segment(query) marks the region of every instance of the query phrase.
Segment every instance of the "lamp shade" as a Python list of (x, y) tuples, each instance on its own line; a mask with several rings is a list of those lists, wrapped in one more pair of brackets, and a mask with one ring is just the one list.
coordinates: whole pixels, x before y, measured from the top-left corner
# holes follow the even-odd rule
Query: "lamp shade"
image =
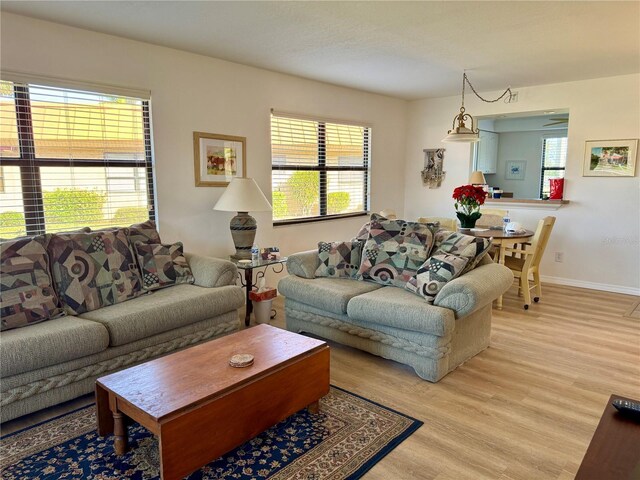
[(473, 185), (483, 185), (487, 183), (483, 173), (480, 171), (473, 171), (470, 176), (469, 183)]
[(213, 209), (221, 211), (234, 211), (238, 212), (261, 211), (271, 211), (272, 207), (256, 183), (253, 178), (246, 178), (234, 177), (222, 195), (217, 202)]
[(444, 139), (443, 137), (442, 142), (447, 143), (474, 143), (479, 141), (479, 136), (475, 133), (466, 133), (468, 132), (460, 133), (454, 133), (456, 132), (448, 134)]

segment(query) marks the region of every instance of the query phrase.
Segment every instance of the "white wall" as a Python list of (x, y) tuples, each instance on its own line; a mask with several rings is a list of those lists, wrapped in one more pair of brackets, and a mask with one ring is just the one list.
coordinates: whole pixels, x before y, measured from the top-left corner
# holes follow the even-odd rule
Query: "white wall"
[[(243, 136), (247, 137), (247, 175), (254, 177), (269, 199), (271, 179), (270, 134), (270, 109), (342, 119), (363, 121), (372, 125), (372, 165), (371, 208), (375, 211), (391, 207), (402, 213), (404, 198), (403, 184), (406, 113), (407, 105), (405, 101), (285, 75), (180, 51), (15, 15), (3, 12), (1, 20), (1, 69), (127, 87), (151, 90), (159, 226), (163, 242), (182, 240), (189, 251), (224, 257), (234, 252), (228, 224), (234, 213), (214, 212), (212, 207), (225, 189), (212, 187), (195, 187), (192, 132), (196, 131)], [(320, 222), (308, 225), (273, 227), (270, 213), (255, 213), (258, 224), (257, 243), (262, 246), (278, 245), (284, 254), (315, 247), (319, 240), (351, 239), (367, 217)]]
[[(637, 168), (635, 177), (621, 178), (581, 177), (586, 140), (639, 138), (640, 134), (640, 74), (575, 82), (514, 89), (519, 92), (519, 101), (513, 104), (497, 103), (487, 104), (469, 95), (466, 101), (466, 112), (479, 116), (521, 112), (568, 109), (570, 117), (568, 132), (568, 154), (566, 175), (565, 196), (571, 203), (555, 211), (528, 209), (510, 209), (512, 220), (521, 222), (529, 228), (535, 228), (538, 219), (548, 214), (556, 215), (557, 220), (542, 266), (542, 275), (551, 281), (640, 295), (640, 182)], [(457, 96), (411, 102), (409, 107), (405, 185), (405, 215), (409, 218), (428, 215), (454, 216), (452, 192), (456, 186), (467, 183), (470, 166), (470, 144), (446, 144), (440, 143), (459, 108), (461, 99)], [(429, 189), (423, 186), (419, 174), (423, 164), (422, 149), (446, 147), (444, 169), (448, 174), (441, 188)], [(564, 252), (564, 263), (555, 263), (553, 252)], [(481, 93), (486, 97), (498, 96), (499, 92)]]

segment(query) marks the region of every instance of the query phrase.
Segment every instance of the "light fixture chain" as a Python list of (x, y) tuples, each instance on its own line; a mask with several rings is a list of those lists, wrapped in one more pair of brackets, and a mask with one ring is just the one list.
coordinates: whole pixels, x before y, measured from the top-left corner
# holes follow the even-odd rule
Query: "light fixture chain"
[[(502, 95), (497, 98), (493, 100), (488, 100), (484, 98), (476, 91), (474, 87), (469, 80), (466, 74), (467, 73), (464, 73), (463, 78), (463, 96), (464, 94), (464, 83), (466, 82), (470, 87), (475, 95), (483, 101), (487, 103), (494, 103), (500, 100), (506, 96), (507, 94), (511, 95), (512, 93), (510, 87), (508, 87)], [(463, 98), (464, 100), (464, 95)]]

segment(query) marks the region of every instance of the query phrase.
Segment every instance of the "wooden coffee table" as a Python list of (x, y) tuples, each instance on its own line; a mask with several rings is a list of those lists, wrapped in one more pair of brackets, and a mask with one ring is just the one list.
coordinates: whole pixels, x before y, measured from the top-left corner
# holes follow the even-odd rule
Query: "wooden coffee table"
[[(329, 392), (329, 348), (325, 342), (299, 335), (264, 324), (99, 378), (96, 382), (96, 395), (98, 434), (104, 436), (114, 433), (115, 454), (124, 454), (127, 448), (126, 417), (135, 420), (157, 436), (159, 441), (161, 478), (165, 480), (179, 479), (224, 454), (296, 412), (306, 407), (316, 413), (318, 409), (318, 400)], [(228, 363), (230, 356), (250, 352), (255, 358), (254, 365), (244, 368), (232, 368)]]

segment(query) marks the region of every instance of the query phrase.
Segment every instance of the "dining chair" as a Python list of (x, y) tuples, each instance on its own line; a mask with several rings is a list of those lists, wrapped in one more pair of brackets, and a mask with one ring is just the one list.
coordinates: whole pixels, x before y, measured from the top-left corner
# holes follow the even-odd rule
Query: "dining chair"
[(457, 230), (456, 219), (447, 217), (418, 217), (418, 223), (434, 223), (438, 222), (441, 228), (455, 232)]
[(507, 210), (497, 209), (481, 209), (480, 212), (483, 215), (476, 221), (476, 226), (486, 228), (494, 226), (503, 226), (503, 218), (508, 212)]
[[(556, 218), (552, 216), (548, 216), (539, 221), (537, 228), (531, 242), (522, 249), (514, 248), (506, 248), (505, 266), (511, 269), (515, 277), (519, 279), (519, 290), (518, 294), (524, 296), (524, 309), (528, 310), (531, 300), (531, 290), (535, 288), (535, 295), (532, 300), (537, 303), (540, 299), (541, 295), (541, 287), (539, 266), (548, 242)], [(532, 276), (533, 286), (529, 287), (529, 277)]]

